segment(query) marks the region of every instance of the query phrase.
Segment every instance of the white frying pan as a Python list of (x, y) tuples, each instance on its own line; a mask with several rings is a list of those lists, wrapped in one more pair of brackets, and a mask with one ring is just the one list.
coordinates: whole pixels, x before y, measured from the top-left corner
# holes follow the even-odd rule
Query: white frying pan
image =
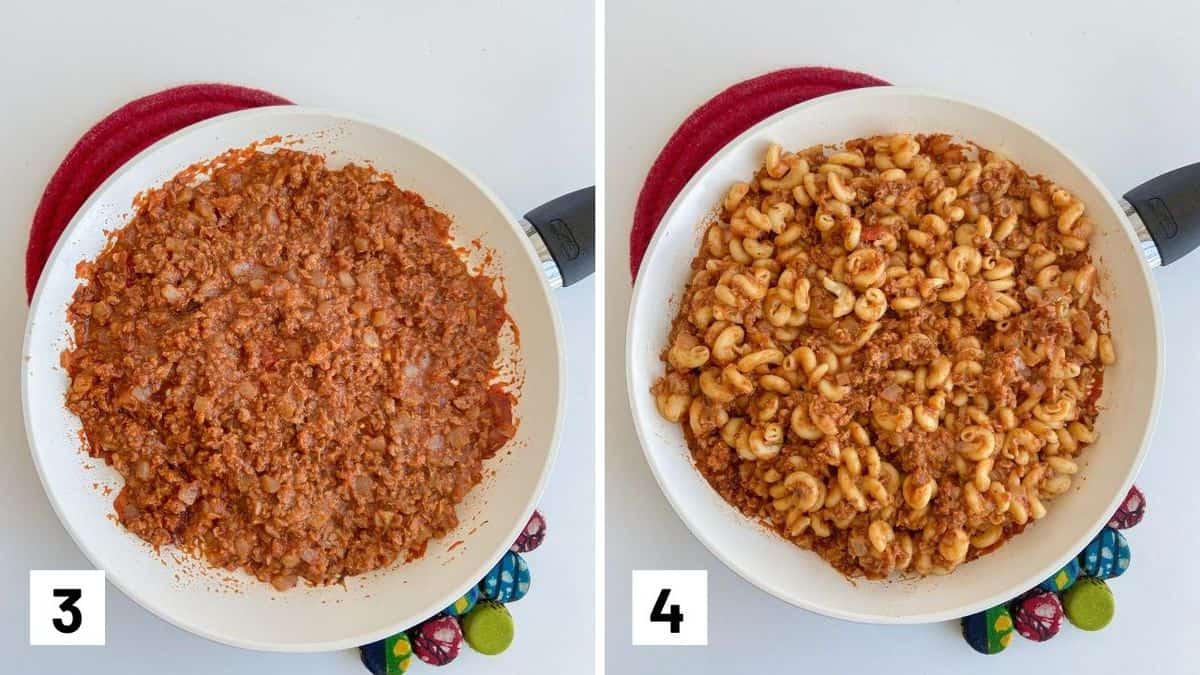
[[(627, 336), (627, 379), (633, 415), (646, 457), (665, 495), (690, 529), (725, 564), (756, 586), (792, 604), (837, 618), (878, 623), (920, 623), (960, 617), (1011, 599), (1045, 579), (1084, 547), (1108, 519), (1130, 487), (1147, 450), (1155, 420), (1162, 373), (1162, 344), (1157, 296), (1149, 275), (1150, 266), (1171, 262), (1198, 244), (1200, 228), (1186, 228), (1187, 220), (1200, 220), (1200, 165), (1180, 169), (1141, 186), (1119, 201), (1082, 165), (1036, 132), (995, 112), (943, 95), (897, 87), (880, 87), (822, 97), (778, 113), (731, 141), (692, 178), (667, 212), (645, 256), (634, 291)], [(1102, 413), (1096, 422), (1100, 440), (1081, 454), (1081, 478), (1070, 492), (1048, 504), (1049, 515), (995, 551), (961, 567), (948, 576), (932, 576), (917, 581), (849, 582), (815, 554), (801, 549), (743, 517), (710, 487), (693, 465), (680, 428), (660, 417), (649, 389), (664, 367), (659, 359), (703, 233), (700, 225), (734, 181), (743, 180), (757, 169), (770, 142), (796, 149), (892, 132), (947, 132), (1003, 153), (1030, 172), (1044, 174), (1084, 201), (1097, 228), (1092, 245), (1109, 311), (1118, 361), (1106, 371)]]
[[(338, 649), (364, 644), (409, 627), (442, 610), (474, 584), (499, 560), (529, 518), (553, 464), (563, 412), (564, 375), (561, 330), (548, 288), (588, 276), (592, 267), (593, 194), (590, 188), (560, 198), (516, 220), (486, 187), (441, 155), (395, 132), (348, 115), (285, 105), (234, 113), (197, 124), (162, 140), (130, 161), (105, 182), (74, 216), (45, 267), (30, 309), (22, 359), (22, 394), (28, 438), (44, 488), (64, 526), (93, 563), (117, 587), (148, 610), (186, 630), (231, 645), (266, 650), (311, 651)], [(520, 330), (520, 347), (508, 355), (525, 380), (515, 412), (520, 424), (517, 436), (485, 466), (485, 478), (458, 508), (460, 527), (429, 545), (427, 554), (418, 561), (348, 578), (343, 586), (308, 587), (303, 584), (282, 594), (244, 574), (214, 570), (169, 548), (158, 556), (143, 541), (108, 519), (122, 479), (113, 469), (83, 454), (76, 434), (81, 424), (64, 406), (67, 378), (58, 361), (69, 334), (64, 312), (76, 287), (75, 264), (94, 258), (106, 242), (104, 232), (125, 225), (135, 193), (161, 184), (187, 166), (273, 136), (283, 136), (289, 147), (325, 154), (332, 166), (364, 162), (393, 175), (398, 186), (420, 193), (428, 203), (453, 217), (455, 241), (462, 245), (477, 238), (494, 253), (508, 292), (508, 311)]]

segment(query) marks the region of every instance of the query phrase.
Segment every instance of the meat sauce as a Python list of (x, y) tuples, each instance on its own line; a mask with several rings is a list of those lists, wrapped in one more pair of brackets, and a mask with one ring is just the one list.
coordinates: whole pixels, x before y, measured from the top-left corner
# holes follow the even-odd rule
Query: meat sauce
[(112, 465), (126, 480), (113, 505), (121, 524), (154, 546), (175, 545), (219, 568), (243, 570), (283, 591), (302, 579), (321, 585), (423, 555), (429, 542), (457, 527), (456, 506), (482, 478), (482, 463), (514, 436), (513, 399), (496, 380), (500, 330), (510, 321), (494, 278), (470, 272), (450, 243), (450, 219), (374, 170), (354, 165), (332, 171), (318, 155), (283, 149), (231, 153), (204, 177), (188, 171), (140, 197), (135, 214), (93, 262), (79, 266), (82, 283), (67, 311), (75, 342), (61, 357), (71, 380), (66, 405), (81, 420), (87, 453)]

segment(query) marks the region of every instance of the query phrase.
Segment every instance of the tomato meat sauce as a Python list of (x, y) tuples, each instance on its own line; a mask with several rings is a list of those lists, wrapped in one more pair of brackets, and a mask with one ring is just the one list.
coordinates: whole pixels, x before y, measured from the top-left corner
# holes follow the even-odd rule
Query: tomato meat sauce
[(154, 546), (174, 545), (220, 568), (241, 569), (283, 591), (302, 579), (322, 585), (423, 555), (429, 542), (457, 527), (456, 506), (482, 478), (482, 463), (514, 436), (513, 399), (496, 380), (500, 329), (510, 321), (494, 278), (470, 272), (451, 244), (449, 218), (374, 170), (354, 165), (332, 171), (320, 156), (282, 148), (270, 154), (251, 150), (231, 153), (202, 174), (189, 170), (139, 198), (135, 214), (94, 261), (80, 265), (81, 284), (67, 312), (75, 342), (61, 357), (70, 380), (66, 406), (80, 419), (87, 452), (110, 463), (126, 480), (113, 505), (120, 523)]

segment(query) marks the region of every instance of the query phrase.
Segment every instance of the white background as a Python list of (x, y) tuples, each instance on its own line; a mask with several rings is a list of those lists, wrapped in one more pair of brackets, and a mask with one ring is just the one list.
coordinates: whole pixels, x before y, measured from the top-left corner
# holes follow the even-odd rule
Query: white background
[[(23, 259), (30, 221), (43, 187), (70, 146), (93, 123), (128, 100), (172, 85), (197, 81), (222, 81), (267, 89), (301, 103), (348, 110), (394, 125), (451, 156), (494, 190), (518, 215), (558, 194), (593, 183), (593, 7), (588, 0), (456, 3), (223, 1), (159, 2), (26, 2), (0, 21), (0, 283), (7, 291), (0, 295), (0, 348), (12, 362), (8, 385), (0, 389), (0, 504), (0, 669), (7, 673), (365, 673), (354, 650), (308, 655), (254, 653), (214, 644), (165, 624), (109, 587), (106, 647), (29, 648), (26, 599), (29, 569), (82, 569), (91, 567), (54, 516), (33, 468), (22, 427), (16, 364), (25, 316)], [(468, 650), (444, 672), (457, 674), (590, 672), (594, 641), (593, 453), (594, 339), (592, 316), (594, 285), (591, 280), (556, 294), (566, 331), (569, 391), (561, 453), (541, 505), (549, 523), (546, 544), (528, 556), (534, 580), (530, 595), (511, 607), (518, 631), (513, 646), (502, 657), (486, 658)], [(432, 672), (433, 668), (417, 661), (409, 672)]]
[[(624, 330), (630, 295), (627, 236), (638, 191), (657, 153), (681, 121), (704, 101), (730, 84), (778, 68), (799, 65), (829, 65), (871, 73), (893, 83), (939, 89), (990, 105), (1050, 136), (1092, 169), (1114, 192), (1122, 193), (1157, 174), (1200, 159), (1200, 54), (1194, 38), (1200, 7), (1190, 2), (852, 2), (761, 1), (702, 11), (693, 0), (607, 0), (606, 171), (607, 180), (606, 375), (607, 664), (611, 673), (883, 672), (906, 673), (1180, 673), (1200, 670), (1200, 589), (1193, 564), (1200, 552), (1195, 526), (1200, 507), (1196, 382), (1200, 382), (1200, 313), (1196, 307), (1200, 253), (1154, 273), (1163, 302), (1166, 372), (1162, 411), (1153, 447), (1138, 482), (1149, 498), (1146, 521), (1127, 533), (1133, 550), (1131, 570), (1111, 584), (1117, 600), (1116, 620), (1102, 633), (1086, 633), (1068, 626), (1051, 643), (1033, 644), (1017, 636), (1003, 655), (987, 657), (974, 653), (961, 638), (957, 624), (894, 627), (847, 624), (793, 608), (745, 583), (709, 554), (676, 517), (651, 476), (632, 427), (624, 385)], [(709, 569), (709, 647), (630, 647), (630, 569)]]

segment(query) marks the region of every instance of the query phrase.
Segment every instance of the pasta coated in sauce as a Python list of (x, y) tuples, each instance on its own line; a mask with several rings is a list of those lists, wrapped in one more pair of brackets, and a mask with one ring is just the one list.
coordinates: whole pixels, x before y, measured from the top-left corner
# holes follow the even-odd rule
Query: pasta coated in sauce
[(895, 134), (791, 152), (772, 144), (752, 181), (732, 184), (721, 203), (717, 221), (708, 226), (664, 353), (665, 373), (652, 388), (660, 415), (681, 424), (697, 468), (729, 503), (851, 576), (946, 574), (965, 561), (990, 551), (1046, 514), (1047, 503), (1069, 489), (1079, 468), (1076, 458), (1092, 443), (1104, 368), (1116, 360), (1106, 312), (1097, 297), (1098, 274), (1088, 251), (1093, 225), (1082, 202), (1045, 178), (1029, 175), (1007, 158), (948, 136)]

